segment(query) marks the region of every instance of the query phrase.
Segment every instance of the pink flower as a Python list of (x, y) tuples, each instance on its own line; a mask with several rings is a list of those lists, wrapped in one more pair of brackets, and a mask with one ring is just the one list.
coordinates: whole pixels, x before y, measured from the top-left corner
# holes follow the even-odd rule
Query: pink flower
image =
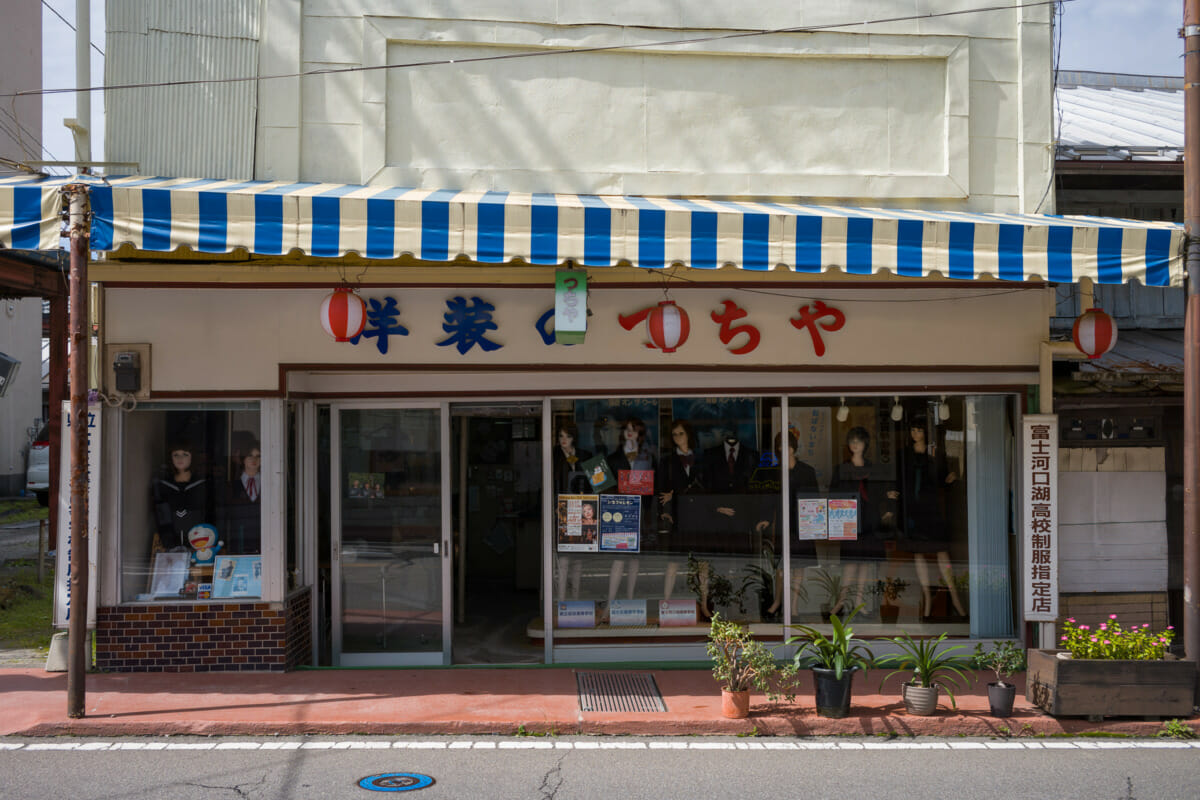
[(1090, 627), (1086, 625), (1082, 625), (1078, 627), (1081, 630), (1090, 630)]
[(1110, 614), (1112, 615), (1109, 615), (1109, 619), (1116, 619), (1118, 615), (1114, 614)]
[(1144, 628), (1146, 628), (1150, 627), (1149, 623), (1145, 623), (1141, 626)]
[(1075, 618), (1068, 618), (1067, 622), (1070, 623), (1074, 623), (1076, 622)]
[(1106, 645), (1110, 645), (1112, 641), (1108, 640), (1104, 640), (1103, 644), (1104, 643)]
[(1066, 641), (1068, 640), (1068, 636), (1066, 635), (1064, 635), (1061, 637), (1061, 641)]
[(1108, 627), (1106, 623), (1102, 623), (1099, 628), (1101, 630), (1107, 630), (1107, 626)]
[(1094, 637), (1090, 637), (1090, 641), (1094, 643), (1097, 642), (1097, 637), (1093, 636)]
[(1169, 626), (1171, 625), (1167, 626), (1167, 630), (1174, 630), (1174, 626)]

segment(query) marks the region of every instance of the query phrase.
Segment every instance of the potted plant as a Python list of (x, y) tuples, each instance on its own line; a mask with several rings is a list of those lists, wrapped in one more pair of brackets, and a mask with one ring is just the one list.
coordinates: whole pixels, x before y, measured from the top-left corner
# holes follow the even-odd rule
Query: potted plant
[(1060, 644), (1065, 650), (1029, 650), (1026, 677), (1026, 698), (1049, 714), (1057, 716), (1084, 716), (1097, 720), (1107, 716), (1188, 717), (1192, 712), (1196, 670), (1195, 662), (1175, 659), (1168, 651), (1173, 635), (1173, 627), (1154, 633), (1148, 623), (1124, 628), (1113, 614), (1094, 629), (1071, 618), (1064, 624)]
[(880, 612), (881, 622), (888, 624), (895, 624), (898, 620), (900, 608), (897, 603), (899, 597), (908, 587), (908, 582), (895, 576), (877, 580), (874, 587), (874, 592), (880, 596)]
[(1006, 640), (996, 643), (992, 650), (984, 651), (982, 643), (976, 645), (973, 660), (976, 669), (990, 669), (996, 674), (996, 681), (988, 683), (988, 693), (991, 715), (997, 717), (1008, 717), (1012, 715), (1016, 686), (1003, 680), (1015, 672), (1025, 669), (1026, 663), (1025, 652), (1011, 641)]
[(936, 638), (913, 638), (906, 633), (886, 640), (900, 648), (900, 653), (883, 657), (879, 661), (880, 666), (897, 667), (882, 679), (881, 684), (894, 675), (906, 672), (911, 672), (911, 679), (902, 684), (902, 697), (908, 714), (923, 716), (932, 715), (936, 710), (940, 690), (945, 690), (956, 710), (957, 706), (952, 687), (963, 688), (963, 682), (969, 680), (964, 671), (968, 666), (967, 662), (954, 652), (965, 649), (965, 645), (942, 646), (948, 635), (944, 632)]
[(796, 669), (807, 668), (812, 671), (815, 689), (815, 704), (818, 715), (833, 718), (844, 718), (849, 712), (853, 677), (856, 670), (869, 668), (874, 660), (870, 649), (863, 643), (853, 638), (853, 630), (849, 623), (864, 607), (860, 604), (844, 618), (834, 615), (830, 617), (831, 632), (828, 636), (822, 631), (810, 626), (795, 626), (798, 634), (788, 639), (786, 644), (799, 646), (794, 656), (793, 665)]
[(707, 651), (713, 663), (712, 675), (722, 684), (722, 714), (730, 718), (744, 718), (748, 716), (750, 689), (758, 689), (773, 701), (783, 697), (789, 700), (794, 699), (793, 684), (794, 668), (790, 665), (780, 665), (771, 650), (763, 643), (753, 638), (748, 628), (723, 618), (717, 612), (712, 618), (708, 638)]
[(831, 572), (825, 566), (814, 571), (813, 579), (822, 589), (825, 595), (825, 599), (820, 606), (821, 619), (828, 622), (832, 616), (832, 610), (838, 602), (842, 594), (842, 582), (840, 573)]

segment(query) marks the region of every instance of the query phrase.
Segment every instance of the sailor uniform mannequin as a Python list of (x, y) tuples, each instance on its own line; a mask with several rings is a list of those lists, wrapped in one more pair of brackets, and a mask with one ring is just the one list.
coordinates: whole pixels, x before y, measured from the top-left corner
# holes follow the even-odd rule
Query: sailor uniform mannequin
[(171, 550), (188, 548), (187, 534), (191, 528), (206, 521), (209, 485), (205, 479), (197, 476), (192, 469), (193, 455), (191, 446), (186, 443), (177, 443), (171, 446), (169, 476), (157, 480), (153, 485), (153, 496), (156, 520), (156, 540), (155, 549), (166, 549)]

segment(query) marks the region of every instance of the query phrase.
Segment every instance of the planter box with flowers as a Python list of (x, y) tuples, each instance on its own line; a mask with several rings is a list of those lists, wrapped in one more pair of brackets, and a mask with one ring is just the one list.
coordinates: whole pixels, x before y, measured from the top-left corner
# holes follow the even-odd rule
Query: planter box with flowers
[(1175, 659), (1166, 652), (1174, 633), (1171, 628), (1159, 633), (1151, 632), (1147, 624), (1123, 629), (1111, 614), (1109, 620), (1093, 630), (1068, 618), (1061, 639), (1062, 650), (1033, 650), (1029, 652), (1026, 679), (1026, 699), (1052, 715), (1097, 718), (1109, 716), (1168, 717), (1191, 717), (1198, 672), (1195, 663)]

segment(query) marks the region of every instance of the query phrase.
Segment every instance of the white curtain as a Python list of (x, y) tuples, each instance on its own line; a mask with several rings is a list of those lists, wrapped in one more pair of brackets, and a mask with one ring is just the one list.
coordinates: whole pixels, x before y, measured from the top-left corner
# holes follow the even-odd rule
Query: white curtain
[(1011, 594), (1012, 578), (1009, 561), (1009, 544), (1011, 513), (1011, 461), (1013, 444), (1008, 409), (1008, 399), (1003, 396), (971, 396), (966, 399), (966, 443), (969, 543), (970, 622), (972, 638), (1006, 638), (1015, 635)]

